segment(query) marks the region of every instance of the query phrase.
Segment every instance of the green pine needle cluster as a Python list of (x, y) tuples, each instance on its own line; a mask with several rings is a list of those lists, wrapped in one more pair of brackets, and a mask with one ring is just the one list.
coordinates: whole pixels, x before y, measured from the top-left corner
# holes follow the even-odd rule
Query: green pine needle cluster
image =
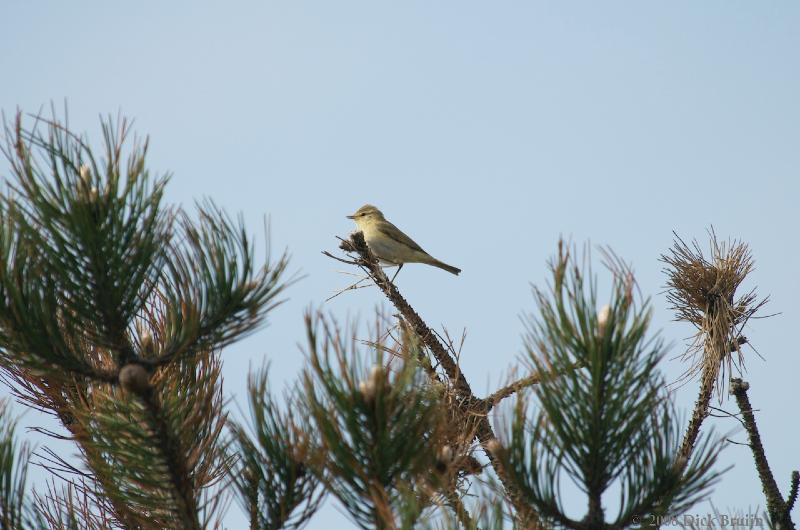
[(362, 528), (411, 528), (434, 499), (440, 476), (436, 471), (437, 455), (446, 426), (445, 413), (439, 395), (426, 381), (423, 371), (414, 357), (397, 358), (391, 367), (384, 362), (385, 347), (373, 347), (373, 365), (367, 370), (351, 337), (326, 318), (307, 316), (309, 368), (302, 374), (305, 405), (320, 439), (320, 448), (315, 463), (316, 472), (331, 493), (339, 499), (355, 522)]
[[(250, 516), (251, 528), (259, 530), (300, 529), (315, 513), (323, 498), (318, 478), (310, 468), (310, 459), (316, 447), (316, 440), (311, 438), (312, 428), (303, 416), (295, 413), (292, 408), (285, 411), (281, 410), (271, 394), (268, 383), (268, 371), (264, 369), (250, 376), (248, 388), (252, 426), (233, 424), (232, 432), (231, 454), (240, 455), (232, 478), (238, 491), (241, 507)], [(296, 405), (297, 396), (288, 397), (289, 405)]]
[[(553, 280), (549, 291), (534, 290), (540, 313), (528, 319), (529, 331), (526, 340), (527, 355), (538, 372), (558, 375), (545, 377), (534, 389), (536, 412), (532, 421), (528, 413), (533, 404), (519, 398), (506, 453), (508, 467), (526, 496), (542, 516), (556, 526), (577, 529), (619, 528), (632, 525), (638, 515), (680, 512), (706, 496), (719, 475), (712, 469), (721, 446), (708, 437), (689, 464), (678, 460), (681, 424), (665, 391), (665, 382), (656, 367), (666, 351), (661, 341), (647, 336), (651, 312), (648, 301), (637, 303), (632, 273), (617, 260), (610, 260), (615, 277), (609, 305), (598, 312), (597, 287), (589, 265), (577, 265), (570, 252), (561, 247), (552, 265)], [(566, 515), (561, 499), (560, 481), (569, 476), (586, 496), (587, 506), (584, 518), (575, 519)], [(608, 518), (602, 497), (615, 482), (621, 486), (619, 505), (615, 514)], [(577, 363), (584, 368), (571, 369)]]
[(30, 446), (26, 442), (20, 445), (16, 437), (16, 420), (11, 417), (8, 403), (0, 400), (0, 528), (22, 528), (26, 526), (33, 526), (32, 520), (35, 516), (27, 500), (26, 484), (27, 480), (27, 467), (31, 452)]
[(285, 288), (286, 255), (258, 267), (253, 260), (254, 247), (241, 221), (235, 222), (210, 201), (198, 204), (196, 215), (162, 204), (167, 177), (152, 177), (146, 167), (147, 142), (134, 137), (126, 120), (104, 120), (102, 155), (97, 156), (85, 138), (75, 135), (62, 122), (35, 117), (29, 128), (19, 114), (13, 124), (6, 125), (4, 151), (15, 179), (0, 200), (0, 359), (5, 378), (20, 401), (56, 415), (79, 448), (84, 467), (73, 466), (54, 454), (45, 464), (71, 481), (65, 492), (53, 487), (39, 504), (39, 511), (52, 525), (70, 527), (79, 520), (90, 526), (97, 513), (106, 513), (105, 521), (113, 528), (205, 528), (218, 524), (231, 498), (226, 489), (235, 456), (227, 452), (227, 417), (223, 409), (219, 350), (260, 326)]

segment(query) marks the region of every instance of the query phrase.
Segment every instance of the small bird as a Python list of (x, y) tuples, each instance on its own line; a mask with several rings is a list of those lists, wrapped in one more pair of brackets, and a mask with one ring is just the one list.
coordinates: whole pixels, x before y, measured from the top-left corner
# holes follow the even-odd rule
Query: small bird
[(386, 220), (382, 212), (373, 205), (365, 204), (352, 215), (346, 217), (352, 219), (363, 233), (366, 243), (379, 260), (384, 264), (391, 265), (397, 265), (398, 269), (391, 281), (393, 281), (405, 263), (424, 263), (443, 269), (457, 276), (461, 271), (460, 269), (444, 263), (432, 257), (415, 242), (390, 222)]

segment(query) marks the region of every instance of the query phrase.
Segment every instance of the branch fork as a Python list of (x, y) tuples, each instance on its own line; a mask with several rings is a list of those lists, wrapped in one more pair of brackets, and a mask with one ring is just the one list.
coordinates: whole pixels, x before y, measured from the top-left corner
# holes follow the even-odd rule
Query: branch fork
[(475, 436), (480, 442), (486, 455), (505, 489), (520, 519), (526, 521), (526, 528), (538, 528), (538, 519), (535, 510), (524, 502), (521, 494), (507, 476), (500, 461), (490, 449), (496, 437), (488, 418), (488, 412), (498, 401), (525, 386), (535, 384), (537, 376), (533, 376), (517, 383), (513, 390), (494, 394), (486, 399), (476, 397), (454, 358), (432, 330), (400, 293), (384, 272), (377, 259), (367, 245), (362, 232), (358, 231), (352, 234), (349, 239), (340, 239), (339, 248), (347, 253), (358, 255), (352, 262), (366, 272), (399, 312), (408, 325), (432, 354), (436, 362), (446, 374), (448, 382), (457, 397), (456, 404), (463, 418), (470, 418), (469, 422), (476, 421)]

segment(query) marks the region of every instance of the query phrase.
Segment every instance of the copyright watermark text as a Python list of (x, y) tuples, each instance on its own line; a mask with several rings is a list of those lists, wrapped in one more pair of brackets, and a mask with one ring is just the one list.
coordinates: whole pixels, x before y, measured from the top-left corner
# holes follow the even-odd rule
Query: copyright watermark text
[(729, 528), (733, 529), (766, 528), (765, 518), (752, 514), (745, 514), (729, 515), (718, 513), (708, 513), (706, 514), (686, 514), (669, 516), (649, 515), (635, 515), (631, 521), (634, 525), (642, 527), (651, 527), (674, 526), (688, 528)]

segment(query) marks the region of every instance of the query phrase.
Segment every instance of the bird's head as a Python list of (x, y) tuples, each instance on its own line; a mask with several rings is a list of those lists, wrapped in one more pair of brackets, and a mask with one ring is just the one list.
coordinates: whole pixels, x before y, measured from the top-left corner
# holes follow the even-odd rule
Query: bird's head
[(355, 221), (358, 226), (380, 220), (384, 220), (384, 216), (380, 210), (374, 206), (369, 204), (366, 204), (360, 208), (352, 215), (346, 217)]

